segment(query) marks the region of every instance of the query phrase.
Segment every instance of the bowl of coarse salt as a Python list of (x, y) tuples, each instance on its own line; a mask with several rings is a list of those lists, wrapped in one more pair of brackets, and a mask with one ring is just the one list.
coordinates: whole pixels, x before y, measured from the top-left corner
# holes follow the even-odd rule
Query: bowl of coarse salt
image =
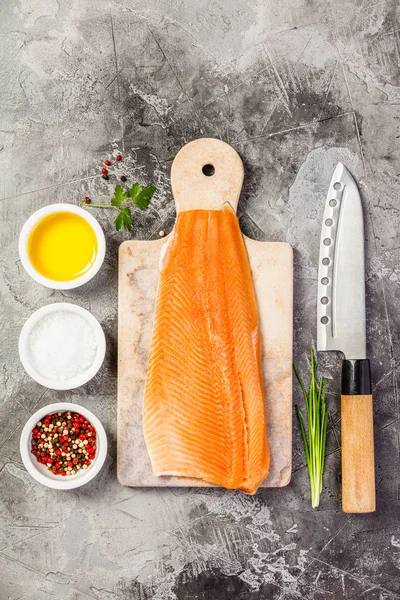
[(22, 328), (19, 340), (19, 353), (22, 364), (29, 375), (40, 384), (51, 389), (60, 390), (67, 390), (76, 388), (86, 383), (94, 377), (102, 365), (105, 356), (106, 344), (104, 333), (101, 326), (95, 317), (88, 311), (80, 306), (68, 303), (55, 303), (43, 307), (31, 315)]

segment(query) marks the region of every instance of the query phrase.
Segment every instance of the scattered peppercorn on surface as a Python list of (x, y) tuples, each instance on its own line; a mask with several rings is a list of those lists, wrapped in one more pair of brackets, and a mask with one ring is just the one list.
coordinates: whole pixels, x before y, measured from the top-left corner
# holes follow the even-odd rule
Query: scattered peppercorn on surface
[(95, 456), (96, 450), (96, 431), (91, 423), (79, 413), (67, 411), (48, 414), (40, 421), (38, 421), (32, 431), (31, 450), (39, 462), (45, 465), (53, 475), (69, 476), (74, 475), (81, 470), (88, 470)]

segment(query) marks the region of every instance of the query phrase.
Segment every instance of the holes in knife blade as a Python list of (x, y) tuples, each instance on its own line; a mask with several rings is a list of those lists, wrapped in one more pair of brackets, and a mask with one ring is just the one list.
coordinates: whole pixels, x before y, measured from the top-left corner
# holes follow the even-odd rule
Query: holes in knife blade
[(329, 278), (325, 277), (324, 276), (321, 280), (321, 283), (324, 285), (328, 285), (329, 283)]
[(331, 240), (330, 238), (326, 238), (323, 240), (323, 244), (326, 246), (330, 246), (331, 244)]
[(207, 164), (203, 166), (202, 171), (205, 176), (209, 177), (214, 175), (215, 171), (215, 169), (213, 165), (211, 164)]
[(322, 263), (324, 266), (328, 266), (330, 263), (330, 259), (328, 258), (324, 258), (322, 259)]
[(325, 225), (329, 227), (331, 227), (333, 224), (333, 220), (328, 218), (328, 219), (325, 220)]
[(324, 315), (321, 319), (321, 323), (325, 325), (328, 324), (329, 320), (329, 318), (325, 316)]
[(337, 205), (337, 201), (335, 199), (331, 199), (329, 202), (329, 205), (332, 207), (336, 207)]
[(329, 301), (328, 297), (324, 296), (326, 297), (322, 297), (321, 299), (321, 303), (324, 305), (327, 305)]
[(341, 188), (341, 184), (340, 182), (336, 182), (335, 184), (334, 182), (333, 188), (336, 190), (340, 190)]

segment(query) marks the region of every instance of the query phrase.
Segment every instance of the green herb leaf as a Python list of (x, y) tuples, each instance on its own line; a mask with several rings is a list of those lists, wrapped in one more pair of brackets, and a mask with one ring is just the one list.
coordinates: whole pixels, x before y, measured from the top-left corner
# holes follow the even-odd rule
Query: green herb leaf
[(137, 182), (130, 187), (129, 194), (132, 200), (137, 196), (140, 191), (140, 184)]
[(296, 414), (302, 438), (307, 464), (309, 460), (308, 449), (308, 442), (306, 433), (301, 413), (300, 412), (298, 405), (295, 405)]
[(120, 231), (122, 227), (128, 231), (132, 228), (133, 223), (133, 219), (131, 217), (130, 211), (129, 207), (124, 207), (126, 208), (121, 209), (119, 213), (114, 222), (115, 223), (116, 231)]
[(111, 201), (111, 205), (114, 206), (118, 206), (122, 204), (127, 197), (127, 194), (125, 190), (119, 185), (118, 184), (115, 188), (114, 192), (114, 196)]
[[(138, 193), (134, 196), (131, 195), (133, 201), (139, 208), (144, 209), (148, 207), (149, 201), (156, 189), (156, 186), (146, 186)], [(132, 190), (134, 186), (130, 189)]]
[(326, 434), (327, 430), (328, 414), (326, 404), (326, 380), (322, 376), (317, 384), (316, 374), (317, 366), (312, 348), (310, 350), (311, 374), (309, 391), (307, 392), (297, 368), (293, 365), (294, 371), (304, 397), (307, 416), (308, 436), (305, 427), (301, 413), (296, 404), (296, 413), (300, 429), (310, 481), (311, 497), (311, 503), (313, 508), (318, 508), (323, 485), (323, 477), (325, 462)]
[(80, 204), (86, 208), (99, 208), (112, 209), (118, 212), (118, 214), (114, 221), (115, 226), (117, 231), (124, 229), (128, 231), (131, 230), (133, 223), (130, 210), (130, 204), (133, 203), (142, 209), (145, 209), (148, 205), (150, 199), (156, 189), (156, 186), (147, 186), (141, 189), (140, 183), (136, 182), (131, 187), (128, 192), (119, 185), (116, 185), (114, 191), (114, 195), (109, 204), (87, 204), (83, 202)]
[(123, 216), (120, 212), (117, 217), (116, 217), (114, 221), (115, 227), (117, 231), (120, 231), (123, 225)]

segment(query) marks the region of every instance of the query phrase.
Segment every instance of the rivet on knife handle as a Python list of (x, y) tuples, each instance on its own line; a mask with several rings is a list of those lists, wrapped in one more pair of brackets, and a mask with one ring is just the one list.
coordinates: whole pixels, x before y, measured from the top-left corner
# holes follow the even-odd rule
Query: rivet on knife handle
[(375, 511), (375, 481), (374, 458), (373, 419), (373, 409), (369, 359), (361, 360), (344, 360), (342, 374), (341, 419), (342, 427), (342, 507), (344, 512), (355, 513), (366, 513)]

